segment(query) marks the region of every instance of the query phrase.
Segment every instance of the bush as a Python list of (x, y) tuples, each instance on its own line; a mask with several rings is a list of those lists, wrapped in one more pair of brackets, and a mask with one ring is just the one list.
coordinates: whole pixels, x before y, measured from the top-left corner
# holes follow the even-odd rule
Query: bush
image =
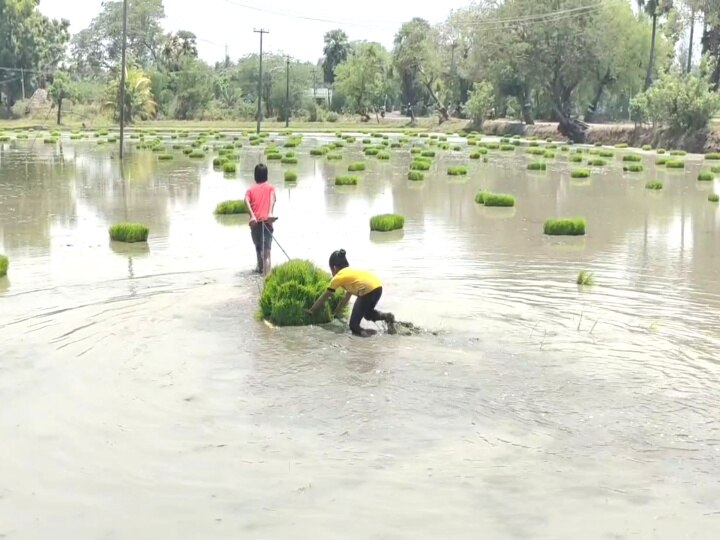
[(681, 160), (672, 159), (668, 159), (665, 164), (666, 168), (673, 169), (684, 169), (685, 167), (685, 162)]
[(447, 169), (447, 174), (451, 176), (463, 176), (468, 174), (468, 168), (465, 166), (452, 166)]
[(532, 162), (527, 165), (527, 169), (533, 171), (545, 171), (547, 167), (547, 166), (545, 162), (541, 162), (537, 161), (539, 162)]
[(484, 193), (483, 202), (486, 207), (515, 207), (515, 200), (514, 196), (506, 194), (502, 194), (488, 193)]
[(664, 186), (662, 181), (649, 181), (645, 184), (645, 188), (649, 190), (662, 190)]
[(284, 176), (285, 183), (286, 182), (296, 182), (298, 178), (298, 175), (296, 171), (285, 171)]
[(594, 275), (591, 273), (583, 270), (579, 272), (576, 282), (579, 285), (586, 286), (590, 286), (594, 284)]
[(161, 161), (168, 161), (173, 160), (174, 156), (171, 154), (167, 153), (163, 153), (163, 154), (158, 155), (158, 160)]
[(364, 162), (354, 162), (349, 164), (348, 169), (349, 172), (356, 172), (365, 171), (366, 169), (366, 163)]
[(285, 156), (281, 158), (281, 163), (287, 165), (294, 165), (298, 164), (298, 160), (296, 157), (292, 156)]
[(312, 324), (325, 324), (332, 321), (334, 312), (344, 295), (340, 290), (333, 295), (322, 311), (312, 316), (306, 312), (314, 303), (318, 297), (324, 293), (331, 279), (330, 275), (316, 267), (311, 261), (293, 260), (274, 268), (270, 275), (266, 278), (264, 288), (260, 298), (260, 311), (265, 319), (278, 326), (300, 326)]
[(355, 186), (358, 184), (359, 178), (358, 176), (350, 175), (345, 175), (341, 176), (337, 176), (335, 180), (335, 186)]
[(7, 274), (9, 266), (9, 261), (8, 257), (4, 255), (0, 255), (0, 277), (5, 277)]
[(478, 204), (484, 204), (485, 202), (485, 196), (488, 195), (488, 192), (480, 190), (475, 196), (475, 202)]
[(235, 174), (237, 171), (237, 166), (235, 162), (227, 161), (222, 165), (222, 169), (225, 174)]
[(572, 163), (580, 163), (584, 160), (583, 159), (582, 155), (578, 154), (573, 154), (568, 157), (568, 161)]
[(571, 178), (588, 178), (592, 172), (588, 169), (581, 168), (579, 169), (574, 169), (571, 173)]
[[(716, 193), (712, 193), (708, 195), (708, 201), (716, 203), (720, 201), (720, 196)], [(0, 274), (1, 276), (1, 272)]]
[(408, 174), (408, 179), (412, 181), (423, 181), (424, 179), (424, 175), (422, 172), (418, 171), (410, 171)]
[(148, 237), (149, 231), (148, 227), (144, 225), (135, 223), (122, 223), (120, 224), (112, 225), (109, 229), (109, 233), (111, 240), (121, 242), (129, 243), (146, 242)]
[(248, 214), (249, 212), (246, 204), (244, 200), (229, 200), (219, 203), (216, 207), (214, 213), (217, 215), (227, 215)]
[(326, 116), (326, 120), (327, 122), (334, 123), (338, 121), (338, 116), (337, 114), (333, 112), (329, 112)]
[(633, 154), (627, 154), (629, 155), (624, 155), (622, 159), (623, 162), (639, 162), (642, 160), (641, 156)]
[(603, 159), (599, 158), (595, 158), (593, 159), (589, 159), (588, 161), (588, 165), (596, 167), (602, 167), (606, 165), (608, 163)]
[(410, 169), (412, 170), (419, 171), (427, 171), (431, 168), (431, 163), (427, 161), (417, 160), (413, 160), (410, 165)]
[(639, 94), (631, 100), (631, 112), (635, 122), (651, 122), (658, 125), (665, 125), (675, 132), (692, 132), (705, 128), (713, 115), (720, 107), (720, 96), (713, 92), (706, 77), (692, 74), (688, 75), (675, 72), (662, 75), (648, 90)]
[(546, 221), (544, 225), (544, 234), (549, 235), (557, 235), (580, 236), (585, 235), (586, 223), (583, 218), (575, 218), (573, 219), (551, 219)]
[(712, 172), (706, 171), (701, 171), (698, 175), (697, 180), (700, 181), (713, 181), (714, 179), (714, 175)]
[(200, 159), (205, 158), (206, 154), (201, 150), (197, 149), (195, 149), (190, 152), (189, 157), (195, 159)]
[(630, 164), (623, 166), (623, 171), (626, 172), (635, 172), (633, 173), (641, 172), (644, 170), (643, 165), (638, 163), (630, 163)]
[(386, 232), (402, 229), (404, 226), (405, 219), (403, 216), (395, 214), (374, 215), (370, 220), (370, 227), (371, 231)]

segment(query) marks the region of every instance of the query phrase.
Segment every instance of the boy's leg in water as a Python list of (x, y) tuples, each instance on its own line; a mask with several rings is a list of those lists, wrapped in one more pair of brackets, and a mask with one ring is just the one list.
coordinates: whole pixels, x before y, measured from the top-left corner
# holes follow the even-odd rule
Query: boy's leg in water
[(363, 337), (363, 333), (360, 324), (364, 314), (364, 305), (365, 301), (364, 297), (358, 297), (353, 307), (350, 319), (349, 324), (350, 329), (353, 335)]
[(251, 235), (256, 252), (256, 256), (257, 264), (255, 270), (256, 273), (262, 274), (263, 272), (264, 265), (262, 249), (262, 225), (257, 223), (251, 226)]
[(271, 262), (271, 250), (273, 239), (273, 229), (267, 225), (263, 223), (262, 239), (263, 237), (263, 272), (266, 277), (271, 271), (272, 267)]
[(381, 287), (367, 295), (368, 301), (365, 316), (366, 319), (373, 322), (384, 321), (388, 327), (388, 333), (392, 335), (396, 333), (396, 330), (394, 326), (395, 318), (392, 313), (384, 313), (375, 309), (382, 295), (382, 287)]

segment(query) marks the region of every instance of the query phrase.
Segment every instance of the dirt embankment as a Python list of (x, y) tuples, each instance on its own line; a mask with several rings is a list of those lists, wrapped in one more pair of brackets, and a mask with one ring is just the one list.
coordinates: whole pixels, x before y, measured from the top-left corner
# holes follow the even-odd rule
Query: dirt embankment
[[(672, 134), (665, 130), (657, 130), (647, 127), (637, 127), (633, 124), (591, 124), (587, 132), (587, 142), (591, 144), (598, 143), (609, 145), (624, 143), (636, 147), (649, 144), (657, 148), (661, 147), (679, 149), (694, 153), (701, 153), (713, 151), (720, 151), (720, 129), (716, 127), (706, 130), (689, 134)], [(527, 125), (517, 122), (502, 120), (491, 120), (484, 123), (483, 132), (489, 135), (505, 136), (518, 135), (557, 139), (560, 135), (557, 128), (559, 124), (548, 122), (538, 122), (533, 125)]]

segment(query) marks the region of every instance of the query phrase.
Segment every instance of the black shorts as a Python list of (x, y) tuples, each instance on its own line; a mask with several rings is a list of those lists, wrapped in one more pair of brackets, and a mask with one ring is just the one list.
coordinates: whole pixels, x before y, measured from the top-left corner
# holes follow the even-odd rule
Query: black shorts
[(363, 296), (358, 297), (354, 305), (351, 315), (349, 326), (353, 334), (357, 335), (361, 335), (361, 328), (360, 323), (363, 318), (372, 322), (383, 320), (383, 315), (375, 309), (382, 295), (382, 286), (378, 288)]
[(251, 227), (251, 236), (257, 252), (270, 251), (272, 246), (274, 229), (272, 224), (264, 222), (255, 222)]

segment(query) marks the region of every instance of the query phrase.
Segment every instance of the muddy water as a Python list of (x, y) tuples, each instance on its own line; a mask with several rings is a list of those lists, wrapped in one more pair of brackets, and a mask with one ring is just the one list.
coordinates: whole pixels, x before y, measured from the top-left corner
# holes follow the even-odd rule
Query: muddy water
[[(260, 282), (248, 273), (255, 260), (245, 220), (212, 216), (217, 201), (242, 197), (263, 148), (244, 148), (238, 174), (231, 180), (212, 170), (210, 160), (158, 162), (150, 151), (132, 151), (122, 174), (113, 150), (88, 141), (50, 146), (18, 142), (3, 144), (0, 153), (0, 252), (11, 256), (10, 275), (0, 286), (0, 538), (714, 538), (720, 533), (720, 402), (718, 391), (720, 212), (706, 197), (717, 185), (695, 182), (701, 159), (689, 156), (684, 173), (656, 171), (652, 154), (645, 156), (646, 173), (623, 176), (619, 159), (586, 181), (570, 180), (567, 160), (559, 154), (546, 173), (527, 173), (525, 154), (491, 152), (488, 163), (467, 161), (468, 150), (442, 153), (424, 183), (407, 182), (408, 151), (395, 151), (389, 163), (370, 159), (359, 187), (335, 189), (332, 178), (361, 156), (359, 145), (345, 149), (342, 163), (308, 157), (309, 148), (329, 138), (307, 136), (301, 149), (298, 184), (285, 187), (280, 163), (269, 165), (279, 192), (277, 238), (288, 254), (324, 264), (330, 251), (344, 246), (353, 264), (375, 270), (385, 281), (384, 308), (438, 334), (397, 339), (383, 334), (362, 342), (329, 328), (273, 330), (254, 319)], [(151, 226), (149, 246), (130, 248), (108, 244), (107, 225), (126, 219)], [(588, 236), (552, 240), (541, 235), (546, 217), (586, 216)], [(406, 215), (405, 233), (369, 234), (368, 216), (390, 210)], [(516, 209), (478, 208), (472, 198), (479, 188), (517, 195)], [(470, 163), (468, 179), (448, 179), (444, 170), (453, 163)], [(595, 272), (597, 285), (582, 290), (574, 282), (581, 268)], [(645, 180), (659, 178), (666, 183), (660, 194), (644, 190)]]

